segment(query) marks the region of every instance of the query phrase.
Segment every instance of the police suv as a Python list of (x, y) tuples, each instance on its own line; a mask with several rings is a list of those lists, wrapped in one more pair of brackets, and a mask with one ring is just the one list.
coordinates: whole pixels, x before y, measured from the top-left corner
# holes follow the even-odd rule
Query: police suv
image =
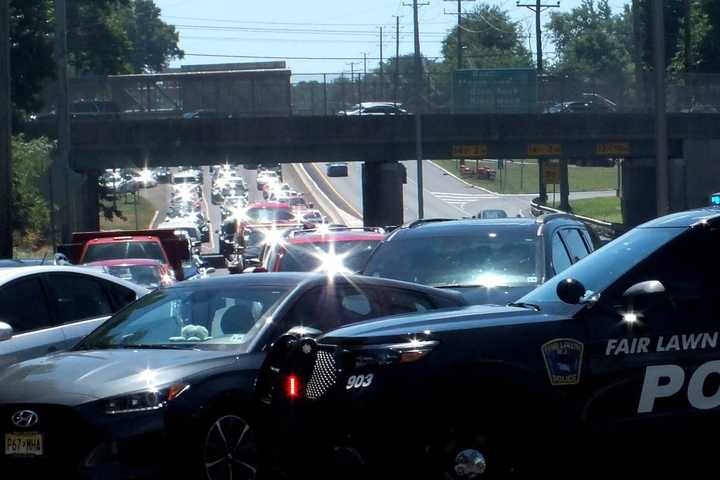
[(507, 307), (481, 306), (413, 314), (350, 325), (318, 338), (285, 338), (270, 356), (258, 388), (260, 399), (270, 406), (275, 425), (291, 425), (284, 457), (300, 478), (318, 470), (318, 463), (307, 463), (308, 448), (316, 459), (328, 455), (319, 465), (339, 465), (346, 474), (363, 471), (354, 465), (376, 468), (384, 478), (473, 478), (548, 471), (557, 476), (575, 476), (584, 466), (599, 474), (605, 467), (623, 477), (633, 470), (646, 474), (651, 468), (666, 473), (675, 466), (685, 473), (716, 457), (712, 446), (720, 410), (720, 321), (717, 314), (720, 297), (720, 209), (709, 208), (663, 216), (628, 232)]

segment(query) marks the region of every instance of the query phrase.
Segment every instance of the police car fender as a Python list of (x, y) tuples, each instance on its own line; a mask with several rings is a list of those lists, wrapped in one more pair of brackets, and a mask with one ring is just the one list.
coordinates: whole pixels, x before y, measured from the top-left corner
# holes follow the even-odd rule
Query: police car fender
[[(655, 400), (675, 396), (685, 387), (685, 381), (687, 373), (681, 366), (673, 364), (646, 366), (645, 374), (637, 411), (641, 413), (650, 413), (654, 411)], [(710, 395), (705, 395), (704, 386), (707, 379), (712, 374), (720, 374), (720, 360), (713, 360), (701, 365), (692, 373), (686, 387), (688, 401), (691, 406), (699, 410), (709, 410), (720, 406), (720, 388)]]

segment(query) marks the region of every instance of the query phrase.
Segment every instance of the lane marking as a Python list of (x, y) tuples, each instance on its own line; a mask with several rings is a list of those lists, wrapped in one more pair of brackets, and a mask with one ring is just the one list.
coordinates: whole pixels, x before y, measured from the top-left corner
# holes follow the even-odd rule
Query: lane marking
[(358, 218), (362, 219), (363, 217), (362, 213), (360, 212), (347, 201), (337, 190), (332, 184), (325, 176), (317, 166), (315, 163), (309, 164), (315, 169), (323, 180), (324, 183), (337, 195), (339, 199), (343, 201), (347, 207), (351, 210), (351, 213), (354, 213)]
[[(424, 188), (423, 189), (423, 194), (427, 193), (428, 195), (458, 211), (464, 216), (470, 215), (469, 213), (463, 209), (451, 203), (445, 201), (438, 197), (432, 192)], [(408, 184), (411, 182), (417, 186), (417, 182), (413, 179), (409, 177), (407, 177)], [(417, 188), (415, 188), (415, 193), (417, 193)]]
[(154, 226), (159, 214), (159, 210), (156, 210), (148, 226), (148, 230), (152, 230)]

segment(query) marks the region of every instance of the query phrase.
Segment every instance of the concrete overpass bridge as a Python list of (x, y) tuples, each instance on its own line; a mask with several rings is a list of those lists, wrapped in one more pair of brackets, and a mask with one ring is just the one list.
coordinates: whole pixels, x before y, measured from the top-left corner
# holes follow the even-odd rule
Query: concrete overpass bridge
[[(397, 161), (415, 158), (414, 117), (402, 116), (263, 117), (230, 119), (163, 119), (73, 120), (70, 163), (73, 169), (93, 178), (104, 168), (216, 164), (228, 161), (236, 163), (282, 163), (352, 161), (367, 162), (364, 178), (366, 197), (376, 199), (374, 204), (366, 205), (366, 220), (389, 224), (397, 215), (396, 204), (401, 183)], [(423, 116), (423, 147), (425, 159), (471, 158), (536, 159), (566, 159), (570, 162), (593, 159), (623, 158), (624, 184), (623, 189), (627, 220), (632, 224), (653, 216), (655, 207), (654, 146), (654, 115), (612, 113), (608, 114), (436, 114)], [(720, 153), (720, 114), (668, 114), (668, 125), (671, 166), (671, 203), (674, 210), (705, 204), (709, 192), (720, 190), (720, 162), (714, 161)], [(52, 134), (53, 125), (38, 123), (26, 127), (30, 134)], [(88, 189), (97, 182), (87, 181), (83, 183)], [(93, 218), (93, 211), (85, 218)]]

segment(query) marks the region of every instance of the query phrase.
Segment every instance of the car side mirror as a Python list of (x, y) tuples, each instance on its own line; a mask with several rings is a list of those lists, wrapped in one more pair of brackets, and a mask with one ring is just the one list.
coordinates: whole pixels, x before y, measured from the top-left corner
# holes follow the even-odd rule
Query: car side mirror
[(210, 275), (215, 273), (216, 271), (217, 270), (213, 267), (208, 267), (204, 269), (205, 276), (206, 275)]
[(578, 305), (585, 295), (587, 291), (584, 285), (576, 279), (568, 278), (559, 282), (556, 288), (556, 293), (559, 299), (565, 303), (573, 305)]
[(10, 340), (13, 336), (13, 329), (9, 324), (2, 322), (0, 322), (0, 341), (5, 341)]
[(653, 280), (636, 283), (623, 292), (623, 297), (627, 302), (631, 306), (635, 309), (644, 309), (656, 302), (666, 297), (666, 290), (664, 286), (660, 281)]

